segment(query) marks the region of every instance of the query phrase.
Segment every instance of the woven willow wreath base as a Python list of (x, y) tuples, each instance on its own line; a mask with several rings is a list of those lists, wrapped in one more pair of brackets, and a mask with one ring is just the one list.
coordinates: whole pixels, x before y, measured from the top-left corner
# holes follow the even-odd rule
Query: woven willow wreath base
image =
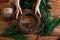
[(19, 19), (18, 23), (19, 21), (19, 27), (22, 32), (27, 33), (37, 33), (41, 30), (40, 29), (39, 27), (41, 26), (39, 26), (41, 21), (40, 20), (39, 16), (34, 14), (35, 13), (31, 10), (27, 9), (26, 8), (23, 12), (22, 16), (19, 16), (18, 21)]

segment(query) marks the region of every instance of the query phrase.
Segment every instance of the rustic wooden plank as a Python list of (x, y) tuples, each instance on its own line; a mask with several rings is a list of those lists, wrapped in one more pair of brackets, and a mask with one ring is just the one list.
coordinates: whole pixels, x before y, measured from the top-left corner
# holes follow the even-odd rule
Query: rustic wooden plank
[(0, 34), (4, 33), (6, 29), (7, 29), (9, 25), (8, 22), (0, 22)]
[(55, 36), (60, 36), (60, 28), (55, 28), (53, 33), (52, 36), (57, 37)]
[(16, 22), (10, 22), (12, 23), (6, 22), (0, 22), (0, 35), (4, 33), (9, 27), (15, 23)]
[(0, 40), (15, 40), (11, 38), (10, 38), (0, 37)]
[(58, 40), (60, 37), (54, 37), (50, 36), (42, 37), (44, 36), (40, 36), (39, 35), (38, 40)]
[(0, 11), (5, 8), (10, 7), (9, 3), (0, 3)]
[(23, 34), (29, 38), (26, 40), (37, 40), (37, 38), (38, 34)]
[(57, 28), (60, 28), (60, 25), (58, 25)]
[(60, 0), (50, 0), (50, 4), (52, 8), (51, 11), (54, 17), (55, 16), (60, 16)]
[(5, 3), (9, 1), (10, 0), (0, 0), (0, 3), (3, 3), (1, 2)]

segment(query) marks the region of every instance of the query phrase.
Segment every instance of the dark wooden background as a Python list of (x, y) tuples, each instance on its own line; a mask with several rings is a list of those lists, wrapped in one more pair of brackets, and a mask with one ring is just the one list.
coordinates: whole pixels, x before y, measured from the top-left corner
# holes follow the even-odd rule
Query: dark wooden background
[[(40, 35), (36, 34), (25, 34), (25, 36), (29, 36), (31, 37), (27, 40), (38, 40), (36, 39), (41, 40), (58, 40), (56, 39), (60, 38), (60, 26), (57, 26), (54, 30), (53, 34), (49, 36), (44, 37)], [(60, 0), (51, 0), (50, 3), (50, 4), (52, 7), (52, 9), (50, 10), (52, 13), (52, 18), (57, 17), (59, 17), (60, 19)], [(0, 34), (4, 33), (7, 28), (15, 22), (14, 18), (10, 24), (9, 23), (8, 19), (0, 15)], [(8, 1), (10, 0), (0, 0), (0, 11), (5, 7), (9, 7), (8, 4), (9, 6)], [(8, 38), (0, 37), (0, 40), (15, 40), (11, 38)], [(37, 38), (37, 36), (38, 36), (38, 37)]]

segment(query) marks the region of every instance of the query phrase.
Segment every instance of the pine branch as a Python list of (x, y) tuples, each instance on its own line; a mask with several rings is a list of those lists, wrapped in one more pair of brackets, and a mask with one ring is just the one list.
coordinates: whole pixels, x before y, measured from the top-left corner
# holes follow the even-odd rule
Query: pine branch
[(41, 14), (43, 18), (43, 22), (41, 30), (42, 35), (44, 35), (44, 36), (52, 34), (54, 30), (54, 28), (60, 24), (60, 18), (57, 19), (57, 18), (53, 20), (51, 18), (51, 13), (47, 10), (50, 9), (51, 9), (51, 7), (49, 3), (50, 0), (42, 0), (40, 6), (40, 8)]
[(7, 35), (12, 33), (16, 28), (17, 27), (17, 23), (14, 24), (8, 28), (4, 34), (6, 35), (7, 33)]
[[(37, 0), (20, 0), (20, 5), (22, 9), (22, 10), (27, 9), (32, 9), (33, 3)], [(23, 2), (23, 3), (22, 4), (22, 2)]]
[(15, 39), (16, 40), (27, 40), (28, 37), (27, 37), (22, 34), (23, 33), (18, 30), (14, 31), (15, 28), (16, 30), (17, 24), (16, 22), (15, 24), (9, 27), (5, 33), (0, 36), (5, 37), (11, 37)]

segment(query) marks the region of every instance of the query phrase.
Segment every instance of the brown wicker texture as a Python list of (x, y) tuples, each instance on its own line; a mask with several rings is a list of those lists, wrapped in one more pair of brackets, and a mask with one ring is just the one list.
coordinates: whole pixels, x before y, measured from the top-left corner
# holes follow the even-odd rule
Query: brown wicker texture
[(20, 30), (24, 32), (25, 33), (37, 33), (39, 30), (40, 25), (39, 27), (41, 21), (38, 15), (35, 15), (33, 11), (28, 9), (25, 9), (23, 12), (22, 16), (19, 16), (18, 21), (19, 19), (18, 23), (19, 21), (19, 26)]

